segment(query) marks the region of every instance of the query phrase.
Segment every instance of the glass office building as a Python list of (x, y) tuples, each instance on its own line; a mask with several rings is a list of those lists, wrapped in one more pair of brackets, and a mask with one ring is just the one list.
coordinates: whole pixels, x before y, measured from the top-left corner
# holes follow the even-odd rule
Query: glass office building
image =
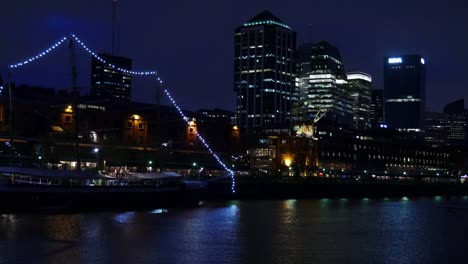
[(263, 11), (235, 30), (234, 86), (234, 90), (237, 95), (237, 122), (246, 134), (254, 133), (259, 128), (267, 127), (271, 125), (290, 124), (292, 116), (292, 106), (297, 98), (297, 93), (295, 83), (295, 61), (296, 33), (279, 19), (268, 11)]
[(99, 54), (100, 57), (105, 60), (108, 64), (103, 63), (94, 57), (92, 57), (91, 66), (91, 96), (108, 99), (130, 101), (131, 99), (131, 77), (130, 73), (124, 73), (108, 65), (112, 64), (120, 68), (131, 70), (132, 64), (132, 60), (124, 57), (117, 56), (106, 54)]
[(412, 132), (424, 132), (425, 106), (425, 81), (426, 67), (424, 58), (419, 55), (406, 55), (402, 56), (384, 57), (384, 121), (387, 126), (401, 131)]
[(348, 88), (348, 81), (339, 51), (336, 47), (325, 41), (315, 43), (307, 43), (298, 48), (298, 76), (297, 81), (299, 89), (299, 95), (298, 116), (300, 120), (305, 121), (313, 119), (318, 112), (326, 112), (324, 119), (340, 125), (352, 125), (352, 100)]

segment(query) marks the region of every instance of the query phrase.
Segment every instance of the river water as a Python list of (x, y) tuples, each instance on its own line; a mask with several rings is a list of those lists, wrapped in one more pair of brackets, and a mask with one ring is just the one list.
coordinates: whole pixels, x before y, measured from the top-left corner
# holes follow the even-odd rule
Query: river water
[(0, 215), (0, 263), (468, 263), (468, 197), (427, 197), (423, 198), (379, 199), (326, 199), (304, 200), (276, 200), (206, 202), (198, 208), (159, 210), (139, 212), (65, 214)]

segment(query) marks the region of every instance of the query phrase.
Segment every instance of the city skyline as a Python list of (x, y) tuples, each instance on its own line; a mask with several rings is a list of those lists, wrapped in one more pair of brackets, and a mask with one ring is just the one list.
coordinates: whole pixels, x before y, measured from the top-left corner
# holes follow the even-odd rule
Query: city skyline
[[(463, 58), (467, 52), (463, 48), (468, 41), (464, 34), (458, 33), (465, 18), (459, 12), (467, 4), (460, 2), (440, 8), (432, 7), (421, 8), (417, 3), (407, 3), (403, 7), (399, 1), (390, 6), (377, 7), (370, 4), (362, 7), (342, 5), (343, 9), (332, 9), (331, 4), (320, 3), (305, 4), (301, 1), (290, 4), (288, 9), (283, 9), (278, 2), (271, 1), (268, 5), (253, 4), (243, 9), (233, 3), (219, 4), (214, 2), (207, 11), (202, 8), (211, 2), (187, 3), (191, 8), (181, 9), (170, 3), (160, 4), (147, 3), (136, 5), (121, 0), (118, 14), (120, 25), (120, 55), (133, 58), (135, 70), (155, 69), (161, 74), (182, 106), (187, 109), (214, 108), (235, 109), (235, 94), (232, 90), (233, 78), (232, 73), (234, 52), (232, 37), (234, 29), (266, 8), (298, 32), (297, 46), (305, 42), (326, 40), (340, 48), (347, 71), (359, 70), (369, 73), (373, 78), (373, 88), (383, 88), (383, 75), (382, 58), (387, 55), (421, 53), (427, 61), (427, 104), (432, 111), (440, 111), (445, 104), (460, 98), (467, 98), (466, 88), (468, 83), (463, 77)], [(4, 30), (6, 41), (0, 55), (0, 61), (3, 65), (3, 76), (7, 65), (35, 53), (69, 32), (75, 32), (96, 51), (109, 51), (111, 46), (111, 3), (91, 3), (92, 9), (86, 8), (86, 3), (80, 5), (64, 4), (53, 0), (45, 5), (24, 0), (6, 3), (6, 13), (0, 20), (10, 26)], [(18, 82), (56, 87), (69, 87), (71, 83), (68, 50), (64, 48), (38, 66), (32, 65), (23, 71), (14, 73), (13, 80)], [(136, 101), (141, 101), (146, 98), (153, 98), (153, 88), (142, 92), (142, 87), (155, 87), (150, 81), (135, 78)], [(89, 57), (81, 56), (79, 62), (79, 87), (89, 87)], [(200, 25), (200, 30), (186, 29), (195, 19)], [(325, 20), (326, 14), (332, 12), (336, 15), (335, 23)], [(48, 81), (40, 80), (46, 67), (51, 73)], [(323, 12), (305, 14), (306, 7)], [(220, 12), (205, 13), (219, 7)], [(398, 14), (398, 21), (394, 20), (392, 14)], [(154, 30), (154, 34), (148, 34), (147, 29)], [(448, 56), (447, 50), (456, 55)], [(460, 43), (448, 47), (449, 43)], [(151, 9), (156, 15), (149, 15)], [(203, 59), (204, 65), (199, 67)]]

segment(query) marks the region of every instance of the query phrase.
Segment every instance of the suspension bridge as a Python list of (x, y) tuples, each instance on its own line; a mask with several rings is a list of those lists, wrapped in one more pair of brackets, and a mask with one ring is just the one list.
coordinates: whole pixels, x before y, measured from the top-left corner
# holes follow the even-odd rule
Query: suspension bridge
[[(90, 55), (102, 63), (120, 72), (138, 76), (145, 76), (151, 78), (153, 78), (162, 85), (163, 81), (158, 75), (157, 71), (134, 71), (129, 69), (125, 69), (108, 62), (91, 49), (79, 38), (75, 34), (71, 34), (62, 38), (54, 43), (46, 49), (35, 55), (27, 58), (24, 60), (8, 66), (9, 70), (8, 76), (11, 76), (11, 72), (18, 70), (27, 65), (32, 63), (36, 63), (64, 44), (69, 40), (70, 46), (75, 42)], [(227, 171), (231, 180), (231, 189), (232, 193), (235, 193), (236, 189), (235, 173), (226, 165), (214, 151), (202, 135), (195, 131), (197, 137), (208, 151), (224, 170)], [(175, 100), (168, 89), (164, 89), (165, 94), (178, 112), (183, 120), (189, 125), (189, 118), (184, 113)], [(8, 80), (9, 86), (12, 80)], [(11, 101), (11, 95), (10, 97), (10, 103)]]

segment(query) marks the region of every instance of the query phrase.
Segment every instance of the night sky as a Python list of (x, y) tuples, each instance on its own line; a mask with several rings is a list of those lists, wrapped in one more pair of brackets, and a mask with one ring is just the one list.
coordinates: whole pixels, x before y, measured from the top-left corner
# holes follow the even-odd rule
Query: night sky
[[(372, 0), (353, 1), (313, 0), (265, 1), (176, 0), (167, 1), (120, 0), (118, 10), (119, 36), (119, 54), (133, 59), (135, 70), (157, 70), (181, 106), (186, 109), (211, 108), (235, 109), (235, 95), (233, 91), (233, 30), (264, 9), (268, 9), (298, 32), (298, 42), (326, 40), (340, 48), (346, 70), (359, 70), (372, 74), (374, 87), (383, 89), (383, 56), (410, 53), (420, 53), (425, 57), (427, 65), (427, 107), (431, 110), (440, 111), (446, 103), (461, 98), (468, 100), (468, 2), (461, 0), (433, 1), (411, 0), (378, 1)], [(48, 47), (52, 43), (71, 32), (75, 33), (91, 48), (97, 51), (111, 51), (112, 0), (49, 0), (45, 1), (29, 0), (2, 0), (0, 20), (1, 29), (0, 54), (1, 73), (5, 76), (7, 65), (21, 61)], [(69, 52), (66, 45), (51, 55), (13, 73), (13, 80), (19, 83), (25, 83), (57, 88), (71, 87)], [(135, 76), (132, 95), (135, 101), (154, 102), (154, 81)], [(89, 89), (90, 57), (83, 51), (77, 52), (79, 69), (78, 83), (84, 93)], [(308, 30), (312, 24), (312, 35)]]

